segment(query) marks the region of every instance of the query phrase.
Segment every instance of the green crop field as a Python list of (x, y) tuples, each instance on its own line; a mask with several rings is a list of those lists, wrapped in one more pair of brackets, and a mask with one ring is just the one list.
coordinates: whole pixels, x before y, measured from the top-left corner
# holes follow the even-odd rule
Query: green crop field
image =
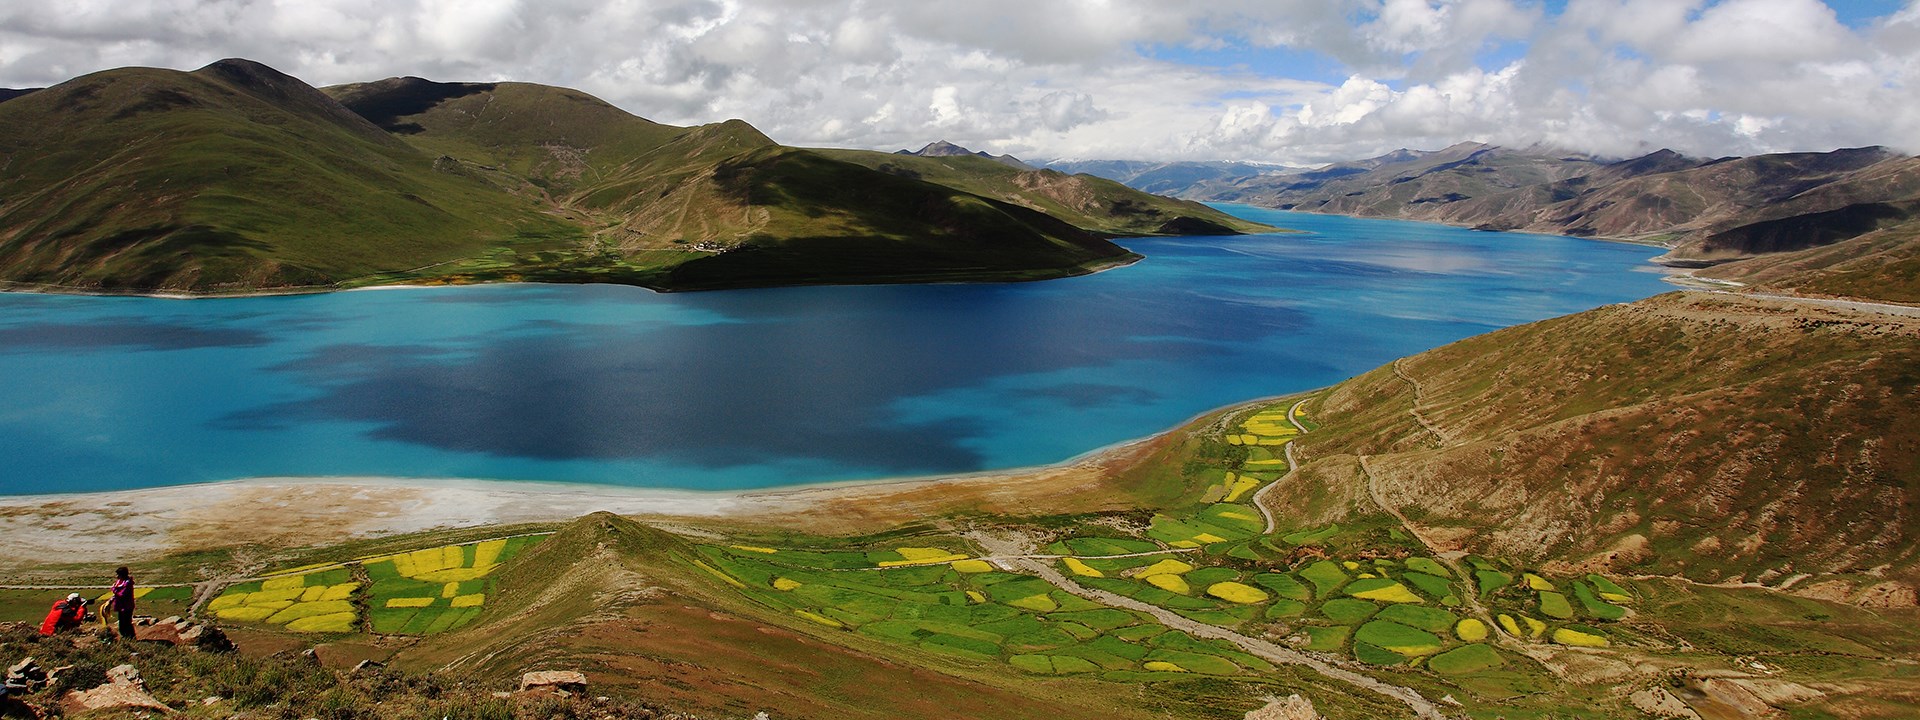
[[(491, 572), (529, 546), (540, 541), (543, 536), (526, 536), (460, 545), (449, 545), (362, 559), (309, 571), (293, 571), (228, 587), (206, 607), (220, 619), (267, 624), (299, 633), (352, 633), (367, 630), (377, 634), (426, 635), (455, 629), (473, 620), (483, 609)], [(354, 579), (354, 567), (361, 569), (372, 584), (365, 586)]]
[[(1219, 641), (1202, 641), (1162, 627), (1148, 616), (1102, 606), (1064, 592), (1040, 579), (996, 571), (968, 573), (953, 568), (969, 558), (919, 565), (884, 565), (903, 555), (900, 548), (826, 554), (813, 551), (700, 545), (694, 562), (760, 604), (803, 619), (935, 654), (986, 661), (1000, 661), (1035, 674), (1096, 674), (1125, 680), (1130, 672), (1150, 671), (1149, 663), (1170, 663), (1189, 673), (1234, 675), (1271, 669), (1266, 663)], [(1226, 614), (1233, 602), (1178, 596), (1140, 581), (1107, 577), (1083, 577), (1085, 584), (1176, 605), (1183, 611), (1237, 624), (1247, 619)], [(1066, 548), (1082, 550), (1137, 550), (1126, 544), (1069, 543)], [(1239, 574), (1222, 568), (1209, 568), (1218, 582), (1229, 582)], [(1187, 566), (1174, 564), (1154, 576), (1178, 577)], [(821, 567), (823, 558), (831, 560), (832, 569)]]

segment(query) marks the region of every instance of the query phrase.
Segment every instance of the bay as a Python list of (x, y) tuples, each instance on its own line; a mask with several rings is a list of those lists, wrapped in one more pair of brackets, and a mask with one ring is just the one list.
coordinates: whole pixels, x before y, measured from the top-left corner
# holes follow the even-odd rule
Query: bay
[(1670, 291), (1647, 261), (1659, 249), (1552, 236), (1477, 232), (1437, 225), (1220, 206), (1238, 215), (1306, 233), (1123, 240), (1146, 260), (1096, 275), (1037, 283), (807, 287), (678, 294), (604, 285), (499, 285), (200, 300), (0, 294), (0, 494), (100, 491), (257, 477), (368, 476), (558, 481), (661, 488), (742, 489), (873, 478), (950, 474), (1050, 463), (1163, 430), (1205, 410), (1240, 401), (1329, 385), (1400, 357), (1494, 329)]

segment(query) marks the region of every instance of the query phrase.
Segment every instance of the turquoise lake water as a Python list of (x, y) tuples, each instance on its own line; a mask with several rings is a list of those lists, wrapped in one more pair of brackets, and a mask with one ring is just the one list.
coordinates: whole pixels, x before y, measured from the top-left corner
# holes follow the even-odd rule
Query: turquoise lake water
[(1645, 261), (1658, 249), (1584, 240), (1221, 206), (1236, 214), (1308, 233), (1122, 241), (1148, 259), (1097, 275), (1038, 283), (787, 288), (665, 295), (622, 286), (506, 285), (204, 300), (0, 294), (0, 494), (113, 490), (265, 476), (374, 476), (537, 480), (651, 487), (730, 489), (999, 469), (1049, 463), (1166, 429), (1213, 407), (1332, 384), (1402, 356), (1499, 328), (1671, 290)]

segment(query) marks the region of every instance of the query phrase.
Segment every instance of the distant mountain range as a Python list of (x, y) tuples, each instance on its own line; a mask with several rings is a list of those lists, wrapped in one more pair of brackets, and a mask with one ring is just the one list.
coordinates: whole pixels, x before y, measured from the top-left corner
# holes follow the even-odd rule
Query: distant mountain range
[(1205, 168), (1169, 181), (1167, 171), (1183, 164), (1162, 164), (1145, 173), (1118, 163), (1088, 163), (1077, 167), (1157, 192), (1209, 202), (1238, 202), (1290, 210), (1431, 221), (1490, 230), (1512, 230), (1643, 241), (1671, 248), (1661, 261), (1681, 267), (1698, 267), (1831, 245), (1909, 222), (1920, 210), (1920, 160), (1877, 147), (1711, 159), (1687, 157), (1667, 149), (1617, 162), (1550, 148), (1509, 148), (1469, 142), (1436, 151), (1406, 150), (1304, 172), (1236, 172), (1222, 164), (1202, 164)]
[(989, 159), (1022, 170), (1036, 170), (1037, 168), (1011, 155), (995, 155), (981, 151), (973, 151), (955, 144), (943, 140), (930, 143), (916, 151), (898, 150), (895, 154), (923, 157), (951, 157), (974, 156)]
[(1152, 196), (1109, 181), (968, 158), (928, 158), (785, 147), (738, 120), (688, 128), (650, 122), (576, 90), (521, 83), (441, 83), (408, 77), (319, 89), (253, 61), (224, 60), (192, 72), (131, 67), (95, 73), (43, 90), (0, 93), (0, 280), (35, 287), (124, 292), (332, 288), (382, 283), (523, 280), (619, 282), (670, 290), (815, 283), (1038, 279), (1081, 273), (1135, 257), (1107, 239), (1123, 235), (1262, 230), (1200, 204)]

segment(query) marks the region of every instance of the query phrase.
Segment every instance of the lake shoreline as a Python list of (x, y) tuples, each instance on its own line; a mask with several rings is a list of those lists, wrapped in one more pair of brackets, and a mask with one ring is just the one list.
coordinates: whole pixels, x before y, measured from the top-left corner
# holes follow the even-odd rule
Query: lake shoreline
[[(1207, 411), (1160, 432), (1098, 448), (1057, 463), (968, 473), (825, 482), (741, 490), (698, 490), (516, 480), (358, 476), (246, 478), (171, 486), (85, 492), (0, 496), (0, 526), (18, 558), (58, 556), (69, 562), (126, 562), (130, 557), (245, 545), (287, 548), (436, 530), (566, 521), (601, 510), (666, 523), (765, 524), (835, 526), (829, 515), (921, 517), (928, 510), (949, 505), (959, 497), (1084, 492), (1118, 495), (1100, 487), (1113, 468), (1127, 463), (1162, 440), (1206, 418), (1318, 392), (1314, 390), (1238, 402)], [(0, 562), (0, 573), (30, 567)]]
[(1134, 265), (1147, 257), (1123, 247), (1127, 252), (1121, 255), (1097, 259), (1068, 268), (1055, 268), (1057, 274), (1026, 278), (1008, 277), (951, 278), (903, 276), (899, 277), (877, 276), (870, 282), (810, 282), (800, 281), (767, 284), (751, 283), (713, 287), (683, 288), (663, 288), (634, 283), (599, 281), (568, 282), (551, 280), (495, 281), (464, 283), (400, 283), (353, 286), (300, 286), (281, 288), (200, 292), (118, 291), (48, 284), (0, 281), (0, 293), (32, 295), (180, 300), (207, 300), (306, 296), (348, 292), (465, 287), (529, 285), (578, 286), (599, 285), (636, 288), (659, 294), (699, 293), (795, 287), (847, 287), (871, 285), (943, 285), (1041, 282), (1082, 277)]

